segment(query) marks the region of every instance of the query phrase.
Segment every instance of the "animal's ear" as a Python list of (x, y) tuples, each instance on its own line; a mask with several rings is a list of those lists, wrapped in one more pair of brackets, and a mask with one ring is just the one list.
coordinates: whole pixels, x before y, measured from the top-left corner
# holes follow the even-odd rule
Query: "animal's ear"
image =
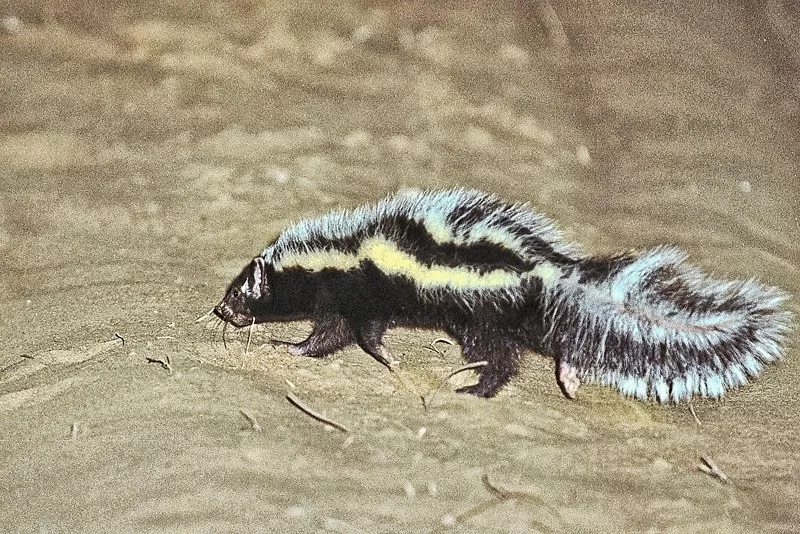
[(269, 297), (270, 292), (268, 276), (268, 270), (266, 262), (264, 258), (258, 255), (253, 261), (252, 267), (253, 287), (257, 287), (260, 293), (259, 297), (263, 299)]

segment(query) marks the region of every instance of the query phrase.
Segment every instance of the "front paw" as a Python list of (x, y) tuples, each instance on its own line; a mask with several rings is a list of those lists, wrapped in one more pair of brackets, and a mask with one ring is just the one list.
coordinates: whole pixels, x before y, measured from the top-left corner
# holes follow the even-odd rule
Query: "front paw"
[(288, 351), (291, 355), (298, 356), (302, 356), (306, 355), (301, 343), (296, 343), (284, 340), (270, 339), (269, 343), (274, 346), (286, 346)]

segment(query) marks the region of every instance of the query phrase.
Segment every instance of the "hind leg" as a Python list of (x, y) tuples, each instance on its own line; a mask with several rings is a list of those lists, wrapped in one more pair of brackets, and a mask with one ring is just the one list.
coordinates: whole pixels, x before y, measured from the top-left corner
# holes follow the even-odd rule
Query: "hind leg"
[(517, 374), (521, 362), (522, 350), (520, 344), (509, 338), (494, 338), (487, 334), (477, 335), (468, 333), (463, 336), (462, 343), (462, 352), (465, 359), (470, 363), (482, 361), (487, 361), (486, 365), (480, 370), (479, 383), (457, 389), (458, 393), (466, 393), (481, 397), (492, 397)]
[(305, 356), (319, 358), (340, 350), (353, 343), (356, 339), (350, 326), (344, 318), (338, 315), (329, 315), (315, 322), (311, 333), (307, 339), (299, 343), (294, 343), (276, 340), (271, 341), (274, 343), (287, 345), (290, 353), (297, 356)]

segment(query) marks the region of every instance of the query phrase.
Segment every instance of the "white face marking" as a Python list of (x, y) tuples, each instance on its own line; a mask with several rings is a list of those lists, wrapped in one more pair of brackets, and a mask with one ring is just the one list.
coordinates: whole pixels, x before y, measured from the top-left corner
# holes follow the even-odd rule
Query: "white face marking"
[[(265, 262), (263, 258), (257, 257), (254, 261), (253, 265), (252, 280), (252, 294), (253, 298), (258, 299), (262, 297), (262, 286), (265, 274)], [(251, 281), (249, 277), (247, 281)]]
[(259, 256), (254, 259), (246, 280), (242, 286), (241, 291), (249, 297), (255, 299), (259, 299), (263, 297), (264, 279), (266, 275), (266, 260)]

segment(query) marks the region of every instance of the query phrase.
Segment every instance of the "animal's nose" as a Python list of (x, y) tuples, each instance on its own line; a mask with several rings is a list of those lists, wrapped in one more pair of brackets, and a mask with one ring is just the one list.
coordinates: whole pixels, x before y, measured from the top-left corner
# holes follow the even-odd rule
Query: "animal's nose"
[(221, 303), (214, 308), (214, 314), (219, 318), (223, 320), (227, 320), (232, 314), (230, 308), (224, 304)]

